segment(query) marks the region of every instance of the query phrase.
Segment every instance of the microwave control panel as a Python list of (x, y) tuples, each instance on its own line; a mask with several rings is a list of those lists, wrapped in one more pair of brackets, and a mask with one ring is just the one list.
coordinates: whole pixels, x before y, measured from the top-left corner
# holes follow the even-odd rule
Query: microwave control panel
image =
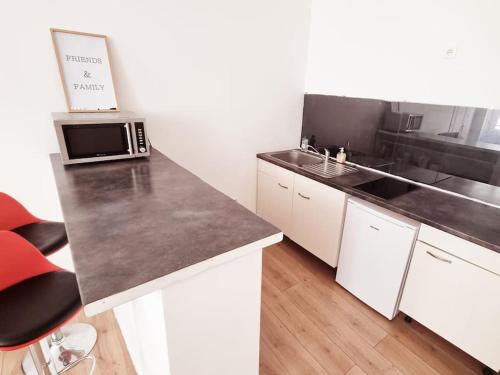
[(146, 142), (147, 142), (145, 133), (144, 124), (143, 122), (134, 122), (136, 135), (137, 145), (137, 150), (139, 153), (143, 153), (147, 152), (147, 146)]

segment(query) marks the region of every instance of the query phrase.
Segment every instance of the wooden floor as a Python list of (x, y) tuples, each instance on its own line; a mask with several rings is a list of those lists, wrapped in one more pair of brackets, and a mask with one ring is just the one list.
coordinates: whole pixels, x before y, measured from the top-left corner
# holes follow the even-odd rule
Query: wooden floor
[[(475, 360), (417, 323), (406, 324), (400, 314), (394, 321), (389, 321), (358, 300), (334, 282), (334, 271), (290, 241), (286, 240), (264, 250), (264, 261), (262, 298), (261, 347), (260, 375), (313, 374), (390, 374), (394, 375), (409, 374), (480, 374), (482, 366)], [(98, 360), (95, 375), (112, 374), (135, 374), (117, 324), (112, 313), (108, 312), (91, 319), (79, 315), (78, 320), (91, 322), (98, 330), (99, 338), (94, 354)], [(0, 375), (20, 374), (20, 362), (24, 352), (20, 351), (0, 354)], [(87, 374), (88, 369), (82, 364), (67, 373), (73, 375)]]
[[(77, 321), (90, 323), (95, 327), (98, 332), (98, 341), (92, 353), (96, 358), (96, 367), (94, 375), (122, 375), (135, 374), (132, 363), (127, 351), (119, 328), (112, 312), (109, 311), (91, 318), (86, 318), (82, 313), (74, 320)], [(23, 374), (20, 366), (25, 353), (25, 349), (9, 352), (0, 352), (0, 375), (6, 375)], [(83, 362), (72, 369), (64, 373), (68, 375), (88, 375), (90, 368), (86, 362)]]
[(261, 375), (280, 374), (346, 374), (350, 375), (367, 374), (480, 374), (482, 367), (480, 363), (417, 323), (406, 324), (401, 313), (393, 322), (386, 319), (364, 304), (334, 282), (334, 270), (318, 260), (291, 241), (286, 241), (264, 250), (263, 297), (261, 332)]

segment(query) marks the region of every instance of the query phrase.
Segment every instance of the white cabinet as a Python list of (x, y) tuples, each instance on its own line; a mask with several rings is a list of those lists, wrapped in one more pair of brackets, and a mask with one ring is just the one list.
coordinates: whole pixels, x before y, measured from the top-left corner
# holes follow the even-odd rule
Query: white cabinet
[[(429, 227), (423, 226), (423, 232), (416, 244), (402, 298), (400, 310), (496, 371), (500, 370), (500, 289), (500, 275), (489, 267), (498, 264), (498, 254), (456, 237)], [(496, 260), (488, 265), (483, 261), (496, 256)], [(431, 239), (432, 243), (424, 242)], [(440, 248), (435, 245), (439, 242)]]
[(290, 233), (292, 210), (293, 187), (294, 181), (294, 173), (266, 162), (259, 160), (257, 210), (257, 214), (280, 229), (286, 234)]
[(345, 210), (346, 194), (338, 190), (300, 175), (295, 175), (294, 188), (292, 223), (292, 229), (289, 235), (290, 238), (322, 260), (333, 267), (337, 266)]
[(289, 237), (303, 247), (333, 267), (337, 265), (347, 195), (340, 191), (267, 162), (259, 159), (257, 205), (257, 211), (258, 215), (278, 227)]

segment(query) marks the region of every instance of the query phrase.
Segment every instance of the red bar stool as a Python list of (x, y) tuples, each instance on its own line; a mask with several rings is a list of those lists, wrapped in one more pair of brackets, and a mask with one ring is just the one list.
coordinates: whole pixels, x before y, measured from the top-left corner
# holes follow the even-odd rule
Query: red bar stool
[(32, 215), (26, 208), (13, 198), (4, 193), (0, 192), (0, 230), (9, 230), (15, 232), (33, 244), (42, 254), (46, 256), (51, 254), (65, 246), (68, 242), (64, 223), (42, 220)]
[[(36, 248), (45, 256), (52, 254), (66, 245), (68, 241), (64, 224), (60, 222), (46, 221), (33, 216), (25, 207), (12, 197), (4, 193), (0, 192), (0, 230), (8, 230), (16, 233), (32, 244)], [(95, 329), (92, 325), (83, 323), (74, 323), (52, 333), (49, 340), (49, 346), (58, 345), (65, 345), (80, 353), (86, 354), (90, 353), (96, 342), (97, 338), (97, 334)], [(23, 361), (23, 370), (25, 374), (29, 374), (33, 373), (34, 365), (31, 357), (27, 354)], [(71, 365), (72, 362), (63, 364), (57, 363), (57, 370), (60, 371), (64, 368)], [(77, 357), (71, 357), (70, 360), (77, 360)]]
[[(47, 260), (35, 247), (18, 235), (9, 231), (0, 231), (0, 351), (8, 351), (28, 347), (34, 366), (33, 374), (44, 375), (53, 375), (67, 370), (85, 359), (92, 360), (91, 375), (95, 366), (95, 358), (88, 353), (76, 352), (66, 344), (53, 344), (49, 350), (45, 337), (59, 329), (79, 312), (82, 307), (75, 275), (56, 266)], [(58, 364), (65, 364), (59, 371)], [(78, 359), (70, 361), (71, 356)]]

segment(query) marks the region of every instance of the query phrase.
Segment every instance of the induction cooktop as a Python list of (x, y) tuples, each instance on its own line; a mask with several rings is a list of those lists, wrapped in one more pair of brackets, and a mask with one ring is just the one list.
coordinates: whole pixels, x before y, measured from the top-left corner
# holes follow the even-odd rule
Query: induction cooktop
[(369, 194), (385, 199), (392, 199), (412, 191), (419, 189), (419, 186), (392, 178), (388, 177), (384, 177), (379, 179), (358, 185), (354, 186), (355, 189), (361, 190)]

